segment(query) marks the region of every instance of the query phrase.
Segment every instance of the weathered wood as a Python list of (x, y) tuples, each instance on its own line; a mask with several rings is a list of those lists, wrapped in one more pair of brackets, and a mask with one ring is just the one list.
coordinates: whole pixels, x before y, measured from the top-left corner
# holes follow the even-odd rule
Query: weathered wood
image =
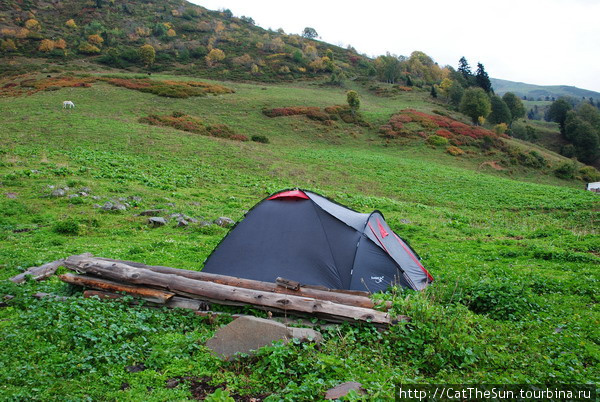
[(277, 277), (275, 281), (277, 285), (287, 289), (297, 291), (299, 290), (301, 286), (300, 282), (295, 281), (279, 277)]
[(37, 267), (32, 267), (28, 269), (22, 273), (10, 278), (9, 280), (15, 283), (21, 283), (25, 282), (26, 276), (31, 275), (34, 280), (40, 281), (47, 278), (55, 273), (59, 266), (63, 265), (65, 259), (61, 259), (56, 261), (50, 262)]
[(217, 300), (241, 302), (248, 304), (275, 308), (287, 311), (307, 313), (351, 321), (355, 320), (366, 321), (381, 324), (391, 324), (394, 320), (388, 314), (364, 307), (357, 307), (300, 296), (276, 294), (275, 293), (224, 285), (217, 283), (197, 280), (177, 275), (161, 273), (142, 268), (137, 268), (126, 264), (87, 258), (70, 258), (65, 261), (66, 266), (77, 271), (109, 279), (118, 281), (167, 289), (171, 292), (193, 294), (208, 298)]
[[(374, 304), (367, 292), (346, 290), (330, 289), (324, 287), (303, 285), (297, 290), (288, 289), (273, 283), (221, 275), (162, 266), (145, 265), (137, 262), (96, 257), (92, 257), (89, 261), (101, 260), (102, 261), (122, 263), (131, 266), (150, 270), (154, 272), (177, 275), (192, 279), (212, 282), (230, 286), (238, 287), (276, 293), (308, 297), (321, 300), (325, 300), (357, 307), (373, 308)], [(391, 302), (383, 303), (388, 310), (391, 306)], [(70, 257), (71, 261), (76, 261)]]
[[(203, 310), (207, 310), (208, 306), (205, 302), (200, 301), (177, 296), (173, 296), (163, 304), (161, 303), (155, 303), (143, 297), (142, 299), (152, 302), (153, 306), (173, 308), (179, 308), (190, 309), (196, 311)], [(107, 299), (119, 299), (125, 297), (125, 295), (117, 293), (109, 292), (98, 290), (87, 290), (82, 294), (86, 298), (97, 297), (104, 300)], [(135, 302), (132, 304), (139, 304)]]
[(149, 301), (157, 303), (164, 304), (176, 294), (176, 293), (143, 287), (119, 283), (103, 279), (100, 279), (83, 275), (75, 275), (67, 273), (59, 276), (60, 279), (65, 282), (76, 285), (115, 292), (124, 292), (133, 296), (137, 296)]

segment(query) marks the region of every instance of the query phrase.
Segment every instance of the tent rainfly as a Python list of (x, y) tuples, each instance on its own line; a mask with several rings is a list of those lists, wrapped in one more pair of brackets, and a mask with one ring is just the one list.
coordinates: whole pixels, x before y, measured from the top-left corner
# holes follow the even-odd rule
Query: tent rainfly
[(278, 276), (308, 285), (323, 286), (332, 289), (360, 290), (371, 292), (385, 291), (390, 285), (398, 284), (406, 288), (421, 290), (434, 280), (421, 263), (417, 254), (387, 224), (379, 210), (368, 214), (359, 213), (322, 196), (305, 190), (294, 189), (281, 191), (266, 198), (251, 209), (220, 243), (206, 261), (203, 272), (219, 274), (274, 283)]

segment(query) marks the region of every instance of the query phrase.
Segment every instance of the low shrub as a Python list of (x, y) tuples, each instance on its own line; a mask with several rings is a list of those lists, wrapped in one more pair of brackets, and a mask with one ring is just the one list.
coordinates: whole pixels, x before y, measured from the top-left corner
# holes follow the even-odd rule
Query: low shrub
[(252, 141), (266, 144), (270, 142), (268, 138), (269, 137), (267, 137), (263, 135), (255, 135), (251, 137), (251, 139)]
[(208, 94), (216, 95), (221, 94), (235, 93), (232, 89), (219, 85), (215, 85), (197, 81), (174, 81), (170, 80), (160, 81), (152, 80), (147, 78), (141, 79), (114, 78), (110, 79), (103, 79), (107, 82), (112, 85), (154, 94), (158, 96), (176, 98), (185, 98), (197, 96), (205, 96)]
[(591, 166), (585, 166), (585, 167), (580, 168), (579, 173), (582, 179), (583, 180), (587, 182), (593, 182), (600, 181), (600, 172), (595, 168)]
[(464, 152), (461, 148), (454, 146), (449, 146), (446, 150), (446, 152), (453, 156), (459, 156), (464, 154)]
[(523, 288), (505, 279), (497, 279), (496, 281), (488, 280), (477, 283), (466, 290), (466, 294), (463, 301), (468, 307), (472, 311), (479, 314), (485, 314), (494, 319), (499, 320), (518, 320), (530, 313), (540, 310), (540, 306), (532, 300), (532, 295), (530, 289)]
[(170, 115), (150, 115), (137, 120), (141, 123), (158, 126), (169, 127), (179, 130), (203, 135), (240, 141), (250, 141), (246, 135), (239, 134), (225, 124), (206, 125), (202, 119), (179, 112), (175, 111)]
[(561, 162), (558, 166), (554, 168), (553, 172), (555, 176), (566, 180), (574, 178), (577, 171), (577, 167), (576, 162), (572, 161), (570, 162)]
[(427, 138), (427, 143), (434, 146), (440, 146), (447, 145), (448, 143), (448, 139), (437, 135), (432, 135)]
[(75, 220), (70, 218), (65, 220), (56, 222), (54, 224), (52, 227), (52, 231), (59, 234), (70, 235), (78, 235), (80, 232), (80, 224)]

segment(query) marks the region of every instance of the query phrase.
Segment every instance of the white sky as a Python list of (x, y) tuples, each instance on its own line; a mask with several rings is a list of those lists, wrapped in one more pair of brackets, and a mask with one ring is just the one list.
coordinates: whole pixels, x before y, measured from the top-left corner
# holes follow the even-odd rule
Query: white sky
[(474, 72), (478, 61), (482, 63), (491, 77), (542, 85), (571, 85), (600, 92), (600, 0), (413, 0), (409, 1), (303, 0), (288, 1), (264, 0), (192, 0), (192, 2), (213, 10), (229, 8), (235, 16), (250, 16), (262, 27), (275, 29), (283, 28), (286, 33), (301, 33), (306, 26), (315, 28), (324, 41), (345, 47), (349, 44), (355, 47), (359, 53), (375, 56), (388, 52), (408, 56), (414, 50), (422, 50), (441, 65), (449, 64), (456, 68), (460, 57), (465, 55)]

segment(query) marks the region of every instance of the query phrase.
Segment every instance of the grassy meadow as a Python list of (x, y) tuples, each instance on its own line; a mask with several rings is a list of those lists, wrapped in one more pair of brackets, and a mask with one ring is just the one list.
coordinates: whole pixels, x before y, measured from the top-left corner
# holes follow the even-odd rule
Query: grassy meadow
[[(183, 400), (202, 395), (197, 384), (234, 396), (292, 400), (322, 399), (326, 390), (344, 381), (361, 381), (370, 399), (391, 399), (396, 383), (599, 383), (600, 315), (598, 305), (600, 250), (600, 198), (583, 190), (582, 181), (561, 181), (548, 170), (523, 167), (493, 168), (497, 155), (475, 152), (456, 157), (416, 139), (383, 140), (376, 131), (392, 114), (408, 107), (429, 113), (441, 106), (430, 102), (427, 93), (417, 91), (387, 98), (377, 96), (358, 84), (348, 84), (361, 95), (361, 111), (371, 128), (338, 122), (330, 126), (299, 116), (268, 118), (261, 109), (296, 106), (325, 107), (345, 103), (345, 89), (320, 86), (313, 82), (273, 85), (214, 81), (236, 91), (231, 94), (173, 99), (96, 82), (89, 88), (64, 88), (25, 96), (0, 98), (0, 268), (0, 295), (14, 295), (0, 310), (0, 398), (43, 400)], [(15, 285), (5, 280), (24, 269), (85, 251), (100, 256), (197, 270), (228, 230), (214, 225), (177, 227), (173, 219), (164, 227), (150, 228), (138, 212), (156, 207), (208, 221), (224, 216), (237, 220), (269, 193), (294, 186), (318, 192), (361, 212), (382, 211), (391, 227), (412, 245), (436, 280), (424, 293), (395, 290), (381, 297), (393, 300), (395, 313), (410, 315), (414, 321), (380, 332), (364, 324), (322, 329), (325, 340), (321, 345), (291, 343), (264, 348), (255, 356), (224, 363), (209, 354), (204, 343), (224, 321), (212, 322), (186, 311), (165, 311), (83, 298), (81, 292), (53, 278), (46, 282)], [(211, 125), (225, 124), (238, 134), (267, 136), (269, 143), (241, 142), (139, 123), (141, 116), (170, 114), (174, 111), (192, 115)], [(120, 199), (130, 205), (126, 211), (106, 211), (96, 206)], [(65, 301), (32, 298), (39, 291), (70, 297)], [(66, 197), (52, 197), (53, 189), (68, 187)], [(76, 109), (61, 109), (63, 100), (74, 101)], [(185, 80), (181, 77), (152, 75), (153, 79)], [(125, 369), (142, 363), (145, 369), (136, 373)], [(90, 195), (68, 198), (83, 189)], [(548, 161), (561, 158), (547, 151)]]

